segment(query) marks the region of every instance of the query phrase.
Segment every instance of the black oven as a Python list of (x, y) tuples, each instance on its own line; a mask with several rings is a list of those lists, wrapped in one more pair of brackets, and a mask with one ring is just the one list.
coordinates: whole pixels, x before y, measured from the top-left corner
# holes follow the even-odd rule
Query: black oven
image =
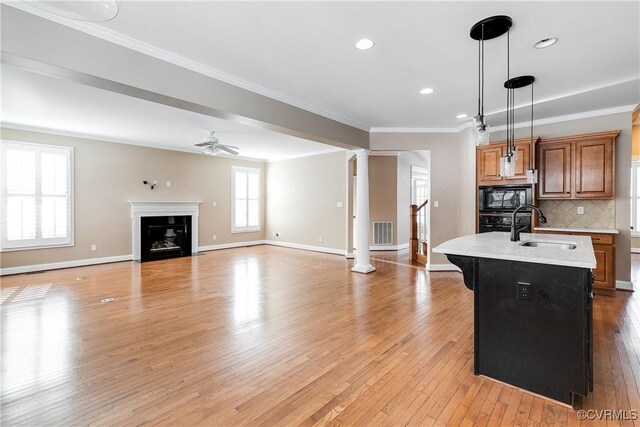
[[(509, 232), (511, 228), (512, 218), (512, 213), (479, 213), (479, 233), (483, 233), (496, 231), (503, 232)], [(531, 213), (523, 213), (519, 212), (516, 217), (516, 227), (523, 232), (531, 232)]]
[[(479, 212), (512, 212), (522, 204), (532, 204), (532, 190), (531, 186), (491, 186), (489, 187), (480, 187), (478, 193), (478, 206)], [(527, 209), (526, 212), (531, 211)]]

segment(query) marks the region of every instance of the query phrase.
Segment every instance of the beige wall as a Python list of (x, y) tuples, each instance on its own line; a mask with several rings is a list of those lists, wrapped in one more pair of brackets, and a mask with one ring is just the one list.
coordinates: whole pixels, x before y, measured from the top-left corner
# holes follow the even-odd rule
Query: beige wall
[(635, 160), (640, 159), (640, 125), (633, 125), (632, 128), (632, 158)]
[[(473, 147), (473, 165), (468, 164), (471, 155), (461, 152), (466, 143), (467, 134), (463, 133), (371, 133), (370, 138), (370, 146), (372, 150), (399, 150), (403, 151), (418, 150), (428, 150), (430, 157), (431, 201), (439, 201), (439, 208), (434, 208), (432, 203), (428, 204), (431, 219), (430, 250), (441, 243), (459, 236), (459, 232), (468, 227), (467, 221), (473, 224), (474, 218), (474, 212), (461, 211), (460, 207), (466, 204), (474, 203), (473, 200), (463, 200), (463, 196), (470, 197), (475, 195), (475, 190), (461, 191), (462, 188), (469, 185), (474, 186), (474, 181), (466, 182), (461, 182), (461, 171), (470, 168), (475, 168), (475, 147)], [(429, 256), (430, 264), (436, 266), (448, 263), (445, 255), (430, 252)]]
[[(632, 147), (631, 146), (631, 116), (628, 112), (544, 125), (535, 126), (535, 134), (543, 138), (573, 135), (613, 130), (622, 130), (616, 143), (615, 212), (615, 227), (621, 232), (616, 238), (616, 280), (630, 281), (630, 249), (631, 245), (630, 226), (630, 172)], [(516, 129), (516, 138), (529, 136), (528, 129)], [(502, 140), (506, 137), (504, 131), (490, 135), (492, 140)]]
[[(199, 246), (258, 240), (264, 239), (264, 232), (242, 233), (232, 234), (230, 230), (231, 203), (230, 184), (231, 165), (256, 167), (263, 169), (262, 180), (264, 194), (264, 163), (214, 157), (84, 139), (59, 136), (3, 128), (0, 135), (3, 139), (74, 147), (74, 225), (75, 245), (71, 247), (3, 252), (0, 264), (2, 268), (131, 254), (131, 225), (129, 200), (201, 200), (199, 224)], [(153, 190), (142, 184), (142, 180), (158, 180), (159, 186)], [(261, 222), (263, 231), (265, 226), (265, 205), (263, 196)], [(90, 244), (97, 244), (97, 251), (90, 251)], [(171, 181), (171, 188), (164, 186), (167, 180)], [(213, 201), (217, 201), (217, 208), (212, 206)], [(212, 240), (215, 233), (218, 240)]]
[[(267, 163), (267, 213), (268, 221), (265, 237), (268, 240), (333, 249), (341, 252), (345, 250), (347, 227), (345, 210), (347, 210), (347, 154), (344, 150), (330, 153), (296, 159)], [(342, 207), (337, 207), (338, 202), (342, 202)], [(278, 238), (273, 234), (278, 233)]]
[(373, 221), (393, 221), (393, 245), (397, 245), (397, 226), (398, 222), (397, 215), (397, 178), (398, 158), (394, 154), (393, 156), (369, 156), (369, 191), (370, 227), (370, 245), (374, 245), (373, 226)]

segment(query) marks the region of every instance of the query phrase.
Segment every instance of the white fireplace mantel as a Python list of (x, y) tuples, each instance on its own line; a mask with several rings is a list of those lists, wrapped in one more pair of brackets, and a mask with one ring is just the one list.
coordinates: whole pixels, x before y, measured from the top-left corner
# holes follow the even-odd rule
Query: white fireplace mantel
[(191, 216), (192, 238), (192, 254), (198, 253), (198, 228), (199, 206), (203, 201), (127, 201), (131, 206), (132, 232), (132, 251), (134, 260), (139, 260), (141, 256), (141, 218), (151, 216)]

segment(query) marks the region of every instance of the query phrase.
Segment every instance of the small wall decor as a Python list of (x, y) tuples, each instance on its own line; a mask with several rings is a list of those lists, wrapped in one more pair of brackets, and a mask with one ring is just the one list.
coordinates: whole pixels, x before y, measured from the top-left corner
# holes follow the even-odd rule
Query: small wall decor
[(153, 190), (157, 184), (157, 181), (150, 182), (150, 181), (145, 180), (144, 179), (143, 184), (147, 185)]

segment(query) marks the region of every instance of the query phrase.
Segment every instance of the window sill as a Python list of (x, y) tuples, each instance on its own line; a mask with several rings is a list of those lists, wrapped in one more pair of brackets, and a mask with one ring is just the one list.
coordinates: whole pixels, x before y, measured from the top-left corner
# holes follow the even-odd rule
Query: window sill
[(231, 231), (232, 234), (245, 233), (252, 233), (259, 232), (262, 230), (259, 228), (254, 228), (250, 229), (246, 229), (232, 230)]
[(65, 244), (40, 245), (34, 246), (29, 246), (10, 248), (1, 248), (0, 253), (10, 252), (23, 251), (33, 250), (46, 249), (51, 249), (58, 248), (71, 247), (75, 246), (73, 242)]

